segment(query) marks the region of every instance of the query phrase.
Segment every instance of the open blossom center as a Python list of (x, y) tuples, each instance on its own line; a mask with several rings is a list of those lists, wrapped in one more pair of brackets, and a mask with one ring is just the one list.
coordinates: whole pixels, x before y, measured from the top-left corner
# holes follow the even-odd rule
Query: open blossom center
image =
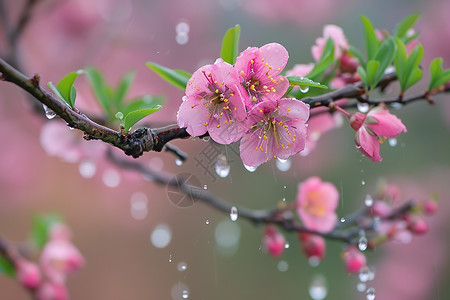
[(325, 204), (322, 200), (323, 195), (319, 192), (315, 191), (310, 191), (307, 196), (309, 201), (303, 203), (303, 208), (306, 212), (312, 216), (321, 217), (325, 216), (327, 212), (327, 208)]

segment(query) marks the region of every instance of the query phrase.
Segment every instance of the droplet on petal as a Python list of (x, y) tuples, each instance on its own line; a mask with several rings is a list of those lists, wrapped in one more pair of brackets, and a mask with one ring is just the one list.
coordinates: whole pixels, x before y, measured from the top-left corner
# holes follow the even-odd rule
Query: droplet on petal
[(307, 93), (309, 90), (309, 86), (301, 86), (300, 84), (300, 92), (305, 93)]
[(288, 159), (282, 159), (278, 158), (276, 161), (276, 165), (278, 169), (279, 170), (283, 172), (288, 171), (290, 169), (291, 165), (291, 161)]
[(249, 166), (248, 166), (244, 164), (244, 166), (249, 172), (253, 172), (256, 171), (257, 167)]

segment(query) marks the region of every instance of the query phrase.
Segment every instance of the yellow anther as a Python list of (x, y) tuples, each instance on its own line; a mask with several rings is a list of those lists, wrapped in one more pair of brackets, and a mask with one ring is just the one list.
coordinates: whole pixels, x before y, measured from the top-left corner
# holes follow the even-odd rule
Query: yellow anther
[(254, 60), (252, 58), (250, 62), (252, 63), (250, 64), (254, 64)]
[(264, 62), (265, 59), (263, 58), (262, 57), (261, 62)]
[(245, 75), (244, 71), (242, 69), (240, 72), (241, 75)]
[(219, 128), (221, 127), (219, 123), (216, 127)]

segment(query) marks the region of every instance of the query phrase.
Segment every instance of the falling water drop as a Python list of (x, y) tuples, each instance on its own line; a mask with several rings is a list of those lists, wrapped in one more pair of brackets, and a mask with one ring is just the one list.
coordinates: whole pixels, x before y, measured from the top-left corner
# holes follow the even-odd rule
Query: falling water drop
[(388, 142), (391, 147), (395, 147), (397, 144), (397, 139), (395, 138), (392, 138), (388, 139)]
[(363, 179), (361, 182), (361, 185), (365, 185), (366, 183)]
[(288, 171), (291, 167), (292, 162), (288, 159), (282, 159), (278, 158), (276, 161), (276, 165), (277, 169), (283, 172)]
[(324, 299), (327, 295), (328, 290), (327, 289), (327, 285), (325, 277), (322, 275), (315, 275), (313, 279), (309, 288), (309, 293), (311, 298), (315, 300), (320, 300)]
[(230, 217), (231, 221), (235, 222), (238, 218), (238, 211), (236, 207), (234, 206), (232, 206), (230, 213)]
[(367, 287), (366, 288), (366, 284), (365, 283), (359, 282), (356, 287), (359, 292), (365, 292)]
[(187, 270), (187, 264), (184, 262), (179, 262), (177, 266), (177, 270), (181, 272), (183, 272)]
[(218, 175), (219, 176), (223, 178), (227, 177), (229, 175), (230, 171), (230, 165), (226, 155), (222, 154), (219, 154), (216, 161), (215, 166), (215, 170)]
[(365, 251), (367, 249), (368, 245), (368, 241), (366, 235), (365, 237), (365, 233), (363, 233), (360, 237), (358, 241), (358, 247), (360, 251)]
[(287, 249), (291, 246), (290, 245), (287, 241), (284, 246), (285, 249)]
[(320, 263), (320, 258), (316, 256), (312, 256), (310, 257), (309, 257), (308, 261), (309, 265), (313, 267), (317, 267)]
[(368, 112), (370, 107), (368, 103), (358, 102), (357, 105), (358, 110), (362, 113), (364, 113)]
[(343, 223), (346, 221), (344, 217), (341, 217), (340, 222)]
[(44, 104), (43, 105), (43, 106), (47, 119), (53, 119), (56, 115), (56, 114), (53, 110), (49, 108)]
[(208, 188), (209, 187), (205, 184), (203, 187), (204, 190), (207, 190)]
[(189, 297), (189, 291), (187, 290), (183, 290), (182, 293), (182, 298), (184, 299), (188, 299)]
[(281, 272), (285, 272), (287, 271), (289, 266), (287, 262), (283, 260), (284, 261), (279, 261), (277, 265), (278, 270)]
[(374, 300), (376, 295), (376, 292), (374, 288), (372, 287), (371, 287), (367, 289), (366, 294), (366, 299), (369, 300)]
[(368, 267), (363, 267), (360, 271), (358, 275), (360, 282), (362, 282), (364, 283), (369, 281), (370, 277), (370, 271)]
[(210, 136), (205, 136), (201, 139), (206, 142), (210, 141)]
[(94, 161), (87, 159), (79, 163), (78, 169), (80, 174), (83, 178), (87, 178), (87, 179), (91, 178), (95, 175), (96, 171), (96, 166)]
[(205, 224), (208, 225), (210, 224), (210, 222), (208, 218), (206, 221), (205, 219)]
[(255, 172), (257, 168), (258, 167), (249, 166), (244, 164), (244, 167), (250, 172)]
[(373, 197), (372, 199), (371, 195), (367, 194), (365, 200), (364, 199), (364, 204), (368, 207), (372, 207), (373, 203)]
[(299, 88), (300, 86), (300, 92), (305, 93), (307, 93), (309, 90), (309, 86), (301, 86), (300, 84)]
[(180, 159), (176, 159), (175, 162), (175, 163), (177, 166), (181, 166), (183, 163), (184, 162)]
[(169, 259), (168, 262), (171, 263), (172, 261), (172, 255), (169, 255)]
[(181, 22), (180, 22), (176, 25), (175, 29), (178, 34), (183, 33), (188, 33), (190, 31), (190, 27), (188, 23), (183, 21)]

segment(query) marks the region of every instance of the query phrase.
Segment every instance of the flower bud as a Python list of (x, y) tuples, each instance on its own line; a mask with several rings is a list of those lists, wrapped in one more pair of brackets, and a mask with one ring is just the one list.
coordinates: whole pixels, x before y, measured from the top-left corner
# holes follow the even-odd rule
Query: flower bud
[(16, 266), (17, 270), (17, 278), (21, 284), (25, 287), (29, 289), (36, 289), (41, 284), (42, 276), (41, 278), (41, 273), (37, 264), (31, 262), (24, 259), (22, 259), (17, 262)]
[(431, 215), (435, 213), (437, 209), (437, 202), (433, 200), (426, 200), (423, 204), (424, 212), (429, 215)]
[(408, 228), (412, 233), (417, 234), (423, 234), (427, 233), (428, 229), (428, 227), (426, 223), (422, 218), (417, 217), (411, 219), (408, 224)]
[(366, 258), (364, 254), (359, 251), (356, 247), (352, 246), (350, 246), (344, 251), (342, 256), (345, 263), (347, 273), (353, 274), (358, 273), (365, 265), (366, 267)]
[(318, 235), (316, 235), (308, 233), (299, 233), (298, 237), (303, 251), (308, 259), (313, 258), (313, 257), (322, 260), (325, 256), (326, 244), (324, 238)]
[(350, 126), (356, 131), (358, 131), (360, 129), (364, 122), (366, 118), (366, 114), (360, 113), (361, 112), (356, 112), (350, 116)]
[(371, 214), (377, 217), (385, 217), (389, 215), (390, 211), (391, 210), (389, 206), (385, 201), (377, 200), (375, 200), (371, 208)]
[(276, 258), (280, 256), (281, 256), (284, 251), (285, 247), (285, 240), (284, 236), (280, 233), (279, 233), (275, 227), (270, 225), (271, 226), (267, 226), (265, 231), (263, 243), (265, 248), (269, 253), (272, 256)]
[(39, 300), (68, 300), (69, 298), (68, 292), (66, 287), (64, 285), (52, 282), (44, 282), (37, 292), (36, 298)]

